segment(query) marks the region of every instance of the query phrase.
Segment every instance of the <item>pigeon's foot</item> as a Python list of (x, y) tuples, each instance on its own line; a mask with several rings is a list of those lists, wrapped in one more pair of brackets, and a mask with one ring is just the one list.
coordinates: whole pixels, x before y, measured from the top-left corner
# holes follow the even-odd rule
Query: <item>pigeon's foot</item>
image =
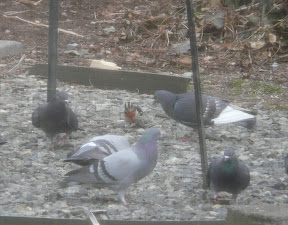
[(127, 206), (128, 204), (125, 198), (125, 192), (123, 191), (119, 191), (118, 194), (118, 196), (124, 206)]
[(182, 139), (182, 142), (188, 142), (192, 140), (192, 137), (184, 139)]
[(213, 195), (212, 197), (211, 195), (211, 200), (216, 201), (221, 200), (223, 198), (217, 195)]
[(192, 137), (182, 139), (182, 142), (186, 142), (195, 141), (193, 142), (198, 141), (198, 137), (194, 135), (190, 136)]
[(50, 150), (54, 150), (55, 147), (55, 143), (54, 142), (50, 142), (48, 145), (48, 149)]

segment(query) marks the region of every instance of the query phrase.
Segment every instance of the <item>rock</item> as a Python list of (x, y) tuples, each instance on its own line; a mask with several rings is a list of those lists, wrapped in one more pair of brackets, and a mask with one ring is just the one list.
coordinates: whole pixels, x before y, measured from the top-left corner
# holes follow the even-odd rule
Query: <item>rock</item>
[(62, 198), (61, 194), (57, 192), (51, 192), (53, 193), (49, 193), (47, 197), (47, 200), (52, 202), (56, 202), (58, 200)]
[(11, 56), (21, 54), (23, 52), (23, 48), (21, 43), (20, 42), (4, 40), (0, 40), (0, 59), (6, 56)]
[(74, 43), (72, 44), (67, 44), (67, 50), (75, 50), (79, 45), (80, 44)]

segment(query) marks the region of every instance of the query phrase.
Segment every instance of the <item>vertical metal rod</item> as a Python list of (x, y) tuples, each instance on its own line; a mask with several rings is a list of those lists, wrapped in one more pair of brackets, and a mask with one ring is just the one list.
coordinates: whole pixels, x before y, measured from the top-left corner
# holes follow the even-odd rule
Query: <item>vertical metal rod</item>
[(199, 136), (200, 151), (201, 161), (202, 174), (203, 184), (203, 188), (207, 188), (207, 182), (206, 178), (207, 168), (207, 155), (205, 137), (205, 133), (203, 120), (202, 113), (202, 103), (201, 88), (200, 84), (201, 84), (199, 76), (198, 55), (196, 40), (195, 23), (194, 21), (195, 19), (194, 11), (192, 9), (190, 0), (186, 0), (186, 2), (188, 22), (190, 41), (191, 56), (192, 62), (193, 81), (194, 85), (195, 93), (196, 107), (197, 117), (197, 121)]
[(49, 102), (55, 97), (56, 93), (56, 76), (57, 56), (57, 52), (58, 32), (58, 0), (50, 0), (49, 7), (49, 30), (48, 51), (48, 72), (47, 93), (47, 101)]

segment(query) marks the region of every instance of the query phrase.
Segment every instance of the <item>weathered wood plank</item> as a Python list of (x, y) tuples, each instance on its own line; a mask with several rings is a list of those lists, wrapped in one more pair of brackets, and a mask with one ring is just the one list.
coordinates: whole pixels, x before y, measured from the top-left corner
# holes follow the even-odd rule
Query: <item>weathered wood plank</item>
[[(29, 217), (18, 217), (0, 216), (0, 224), (3, 225), (88, 225), (90, 224), (86, 221), (88, 220), (80, 219), (65, 219), (51, 218)], [(224, 220), (204, 221), (143, 221), (111, 220), (99, 220), (100, 225), (224, 225), (226, 224)]]
[[(84, 85), (92, 85), (95, 87), (102, 89), (123, 89), (143, 93), (153, 94), (156, 90), (160, 90), (164, 89), (170, 91), (174, 93), (183, 93), (187, 91), (187, 87), (191, 79), (182, 77), (161, 74), (141, 72), (125, 71), (100, 69), (87, 67), (78, 67), (62, 65), (57, 65), (57, 79), (64, 82), (81, 84)], [(47, 77), (48, 72), (48, 68), (47, 64), (37, 64), (30, 69), (29, 74), (32, 75)]]

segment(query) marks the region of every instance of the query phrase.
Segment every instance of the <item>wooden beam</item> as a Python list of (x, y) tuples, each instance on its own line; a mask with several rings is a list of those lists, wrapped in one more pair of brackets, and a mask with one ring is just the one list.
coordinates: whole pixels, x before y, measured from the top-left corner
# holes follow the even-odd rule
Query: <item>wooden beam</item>
[[(79, 67), (62, 65), (58, 65), (56, 70), (57, 75), (57, 79), (64, 82), (81, 84), (82, 85), (92, 85), (97, 88), (104, 89), (123, 89), (137, 92), (142, 93), (153, 94), (157, 90), (167, 90), (174, 93), (183, 93), (187, 92), (187, 87), (191, 79), (177, 76), (144, 72), (138, 72), (118, 70), (113, 70), (101, 69), (86, 67)], [(47, 64), (35, 64), (30, 70), (28, 74), (38, 76), (47, 77), (48, 72), (48, 68)]]

